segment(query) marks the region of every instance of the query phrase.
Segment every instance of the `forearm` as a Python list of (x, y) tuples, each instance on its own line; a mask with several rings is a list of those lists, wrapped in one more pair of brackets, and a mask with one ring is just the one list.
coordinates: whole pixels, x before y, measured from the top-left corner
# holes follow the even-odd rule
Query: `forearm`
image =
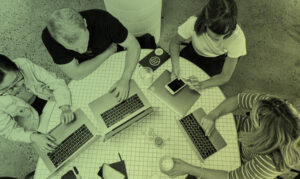
[(226, 99), (218, 105), (215, 109), (208, 113), (210, 114), (208, 114), (212, 119), (216, 119), (219, 118), (219, 117), (232, 112), (236, 110), (238, 107), (238, 100), (237, 96), (233, 96), (231, 97), (230, 97)]
[(140, 56), (140, 52), (141, 50), (139, 45), (136, 46), (130, 47), (127, 48), (127, 50), (125, 60), (125, 65), (124, 70), (122, 75), (122, 79), (126, 80), (130, 80), (138, 62)]
[(180, 44), (176, 42), (174, 41), (176, 40), (171, 40), (169, 47), (170, 55), (171, 57), (172, 69), (176, 69), (174, 68), (179, 67), (179, 60)]
[(110, 57), (111, 53), (111, 52), (107, 50), (102, 53), (91, 59), (83, 62), (79, 64), (76, 73), (76, 77), (72, 79), (74, 79), (78, 80), (83, 78), (87, 76), (98, 68), (106, 59)]
[(230, 78), (227, 77), (227, 76), (220, 74), (218, 74), (214, 76), (200, 83), (202, 83), (202, 88), (205, 89), (207, 88), (219, 86), (224, 84), (228, 82)]
[(228, 172), (227, 171), (211, 169), (203, 168), (201, 167), (191, 166), (188, 172), (191, 175), (203, 178), (204, 179), (217, 179), (215, 178), (222, 179), (227, 179)]

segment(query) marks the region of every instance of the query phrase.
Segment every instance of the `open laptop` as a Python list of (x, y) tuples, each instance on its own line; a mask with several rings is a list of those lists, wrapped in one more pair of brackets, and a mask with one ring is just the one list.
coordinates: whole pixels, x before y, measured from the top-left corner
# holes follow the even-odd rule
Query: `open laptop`
[(153, 109), (147, 99), (139, 88), (135, 81), (132, 78), (130, 81), (130, 88), (128, 98), (120, 103), (113, 93), (107, 93), (88, 104), (90, 108), (99, 122), (101, 131), (104, 133), (104, 142), (110, 138), (120, 132), (124, 129), (128, 127), (135, 122), (153, 112)]
[(84, 150), (100, 137), (97, 132), (95, 127), (87, 117), (82, 110), (79, 109), (74, 112), (76, 119), (72, 122), (68, 124), (63, 124), (61, 123), (54, 128), (48, 133), (56, 139), (55, 143), (59, 145), (51, 152), (47, 152), (42, 150), (35, 144), (34, 145), (35, 150), (36, 150), (51, 173), (49, 177), (58, 171), (65, 164), (69, 161), (73, 159)]
[(204, 131), (200, 125), (201, 118), (205, 115), (205, 113), (202, 108), (200, 108), (188, 115), (178, 121), (177, 122), (179, 127), (183, 132), (187, 138), (190, 144), (197, 154), (199, 158), (203, 161), (213, 154), (225, 147), (227, 145), (225, 141), (218, 131), (215, 128), (212, 132), (210, 136), (205, 136), (205, 132)]
[(177, 113), (182, 116), (184, 116), (187, 112), (193, 105), (196, 102), (200, 95), (199, 93), (195, 91), (190, 89), (187, 85), (176, 94), (174, 95), (170, 94), (165, 87), (165, 85), (169, 83), (171, 79), (171, 73), (167, 70), (165, 70), (156, 80), (149, 88), (149, 90), (153, 92), (158, 98), (164, 102), (173, 110)]

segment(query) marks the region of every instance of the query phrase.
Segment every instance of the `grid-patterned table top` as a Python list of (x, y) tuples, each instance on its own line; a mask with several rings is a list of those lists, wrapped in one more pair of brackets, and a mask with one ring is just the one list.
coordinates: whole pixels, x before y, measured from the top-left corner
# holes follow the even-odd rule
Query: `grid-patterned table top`
[[(209, 158), (203, 163), (198, 160), (196, 154), (175, 122), (181, 118), (153, 95), (144, 84), (139, 76), (138, 65), (135, 71), (133, 77), (154, 108), (154, 112), (148, 116), (131, 126), (104, 143), (100, 140), (97, 141), (75, 159), (69, 163), (52, 178), (59, 178), (74, 166), (77, 167), (83, 179), (96, 179), (99, 168), (103, 163), (111, 163), (119, 161), (118, 153), (120, 153), (126, 164), (127, 171), (129, 179), (168, 178), (168, 177), (160, 172), (158, 163), (161, 157), (166, 155), (182, 159), (192, 164), (209, 168), (228, 170), (232, 170), (240, 166), (240, 160), (235, 123), (232, 114), (226, 115), (217, 120), (216, 127), (226, 141), (227, 146)], [(72, 95), (72, 109), (81, 108), (91, 121), (97, 126), (97, 121), (88, 106), (88, 103), (108, 92), (111, 85), (121, 77), (125, 61), (125, 56), (126, 52), (121, 52), (113, 55), (107, 60), (95, 71), (85, 78), (79, 81), (72, 81), (69, 85)], [(193, 106), (188, 113), (192, 112), (200, 107), (207, 113), (212, 110), (225, 99), (224, 95), (219, 88), (215, 87), (201, 91), (201, 96)], [(180, 58), (180, 65), (182, 77), (186, 77), (194, 75), (203, 80), (210, 78), (207, 74), (187, 60)], [(47, 178), (50, 173), (40, 158), (36, 170), (35, 179), (40, 179)], [(55, 106), (49, 121), (47, 130), (49, 131), (59, 123), (60, 110)], [(171, 61), (169, 60), (154, 72), (154, 80), (166, 69), (171, 70)], [(157, 147), (154, 142), (153, 136), (158, 136), (163, 138), (164, 142), (163, 146)], [(149, 50), (142, 50), (140, 58), (142, 58), (152, 51)]]

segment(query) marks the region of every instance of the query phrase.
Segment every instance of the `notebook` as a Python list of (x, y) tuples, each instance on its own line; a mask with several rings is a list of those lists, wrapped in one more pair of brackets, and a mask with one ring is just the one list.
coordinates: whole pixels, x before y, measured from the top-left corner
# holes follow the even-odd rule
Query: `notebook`
[(141, 60), (139, 62), (142, 66), (147, 67), (149, 67), (154, 71), (165, 62), (170, 58), (170, 56), (166, 51), (159, 47), (158, 47), (151, 52)]

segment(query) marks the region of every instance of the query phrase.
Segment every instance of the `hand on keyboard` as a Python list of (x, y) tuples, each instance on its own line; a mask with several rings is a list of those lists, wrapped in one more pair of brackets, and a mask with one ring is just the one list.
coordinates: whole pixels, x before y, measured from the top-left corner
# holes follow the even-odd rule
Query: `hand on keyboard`
[(204, 131), (205, 131), (205, 135), (208, 136), (210, 136), (215, 127), (215, 120), (210, 117), (207, 114), (205, 117), (204, 115), (201, 119), (200, 124)]
[(52, 136), (50, 134), (36, 133), (32, 133), (31, 136), (31, 141), (35, 143), (41, 150), (49, 152), (53, 151), (56, 146), (57, 148), (57, 144), (55, 142), (56, 139)]
[(109, 91), (110, 93), (114, 93), (115, 97), (118, 98), (119, 102), (124, 101), (126, 99), (127, 99), (129, 91), (129, 81), (121, 79), (119, 80), (111, 87)]
[(61, 119), (61, 123), (66, 124), (67, 124), (73, 121), (75, 117), (75, 115), (72, 111), (69, 105), (63, 105), (65, 106), (61, 106), (60, 109), (62, 110), (60, 118)]

